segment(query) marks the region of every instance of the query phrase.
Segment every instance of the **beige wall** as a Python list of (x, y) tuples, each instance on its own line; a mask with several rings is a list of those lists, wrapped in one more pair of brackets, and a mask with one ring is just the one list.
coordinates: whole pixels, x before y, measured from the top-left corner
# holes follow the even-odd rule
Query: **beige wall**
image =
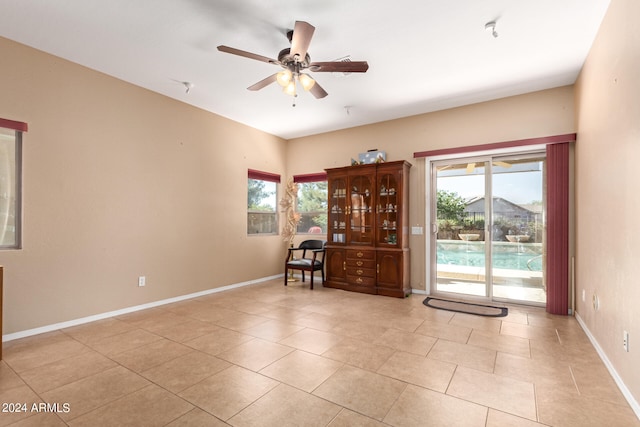
[[(324, 168), (348, 165), (351, 158), (357, 158), (358, 154), (374, 148), (387, 152), (387, 161), (404, 159), (412, 163), (410, 185), (410, 226), (422, 226), (426, 232), (425, 221), (425, 160), (412, 158), (415, 152), (555, 135), (575, 132), (574, 117), (574, 98), (573, 85), (519, 96), (385, 122), (302, 138), (291, 140), (287, 147), (288, 169), (291, 174), (321, 172)], [(411, 254), (411, 283), (413, 289), (426, 290), (425, 236), (412, 235), (410, 240)], [(355, 108), (351, 114), (358, 113)]]
[[(24, 235), (22, 251), (0, 251), (0, 264), (5, 266), (4, 295), (4, 334), (12, 333), (232, 284), (240, 283), (281, 273), (285, 246), (280, 237), (248, 237), (246, 233), (246, 197), (247, 167), (285, 175), (285, 141), (223, 118), (7, 40), (0, 38), (2, 61), (0, 69), (0, 117), (27, 122), (30, 130), (24, 135)], [(146, 275), (147, 287), (137, 287), (137, 277)]]
[[(640, 402), (640, 319), (640, 279), (639, 275), (640, 245), (640, 198), (637, 193), (640, 180), (640, 89), (640, 28), (636, 22), (640, 12), (640, 3), (636, 0), (612, 0), (608, 11), (576, 85), (578, 140), (576, 146), (576, 234), (577, 304), (576, 311), (634, 397), (636, 402)], [(624, 352), (622, 342), (623, 330), (630, 332), (630, 352)], [(592, 303), (594, 294), (599, 298), (599, 309), (595, 310)]]

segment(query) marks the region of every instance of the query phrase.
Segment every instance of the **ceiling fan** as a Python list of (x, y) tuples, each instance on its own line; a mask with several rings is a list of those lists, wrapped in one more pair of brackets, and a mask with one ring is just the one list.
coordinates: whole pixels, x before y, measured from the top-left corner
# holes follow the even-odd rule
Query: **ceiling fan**
[(296, 97), (296, 80), (300, 83), (304, 90), (309, 91), (317, 99), (325, 98), (328, 94), (309, 74), (302, 72), (306, 70), (313, 72), (338, 72), (347, 73), (358, 72), (363, 73), (368, 70), (368, 63), (364, 61), (345, 61), (311, 62), (308, 50), (315, 27), (304, 21), (296, 21), (294, 29), (287, 32), (287, 36), (291, 44), (291, 48), (286, 48), (280, 51), (276, 60), (271, 58), (222, 45), (216, 47), (220, 51), (280, 66), (284, 69), (248, 87), (248, 90), (257, 91), (276, 81), (283, 87), (283, 91), (287, 94)]

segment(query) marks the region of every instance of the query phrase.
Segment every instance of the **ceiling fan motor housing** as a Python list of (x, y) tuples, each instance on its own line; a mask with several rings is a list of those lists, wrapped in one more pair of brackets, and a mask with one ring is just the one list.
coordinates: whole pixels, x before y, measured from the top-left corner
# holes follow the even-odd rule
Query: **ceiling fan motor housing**
[(300, 60), (299, 55), (291, 55), (290, 48), (284, 48), (278, 55), (278, 60), (283, 68), (288, 69), (292, 71), (296, 68), (296, 63), (300, 70), (308, 68), (311, 61), (310, 57), (308, 53), (305, 56), (304, 60)]

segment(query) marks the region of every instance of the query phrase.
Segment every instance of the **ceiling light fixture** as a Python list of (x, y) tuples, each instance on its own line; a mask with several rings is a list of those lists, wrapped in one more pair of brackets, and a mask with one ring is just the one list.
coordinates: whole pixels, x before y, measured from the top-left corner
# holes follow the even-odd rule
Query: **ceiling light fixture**
[(496, 25), (496, 23), (495, 21), (491, 21), (485, 24), (485, 30), (490, 31), (493, 37), (496, 38), (498, 37), (498, 34), (495, 29)]

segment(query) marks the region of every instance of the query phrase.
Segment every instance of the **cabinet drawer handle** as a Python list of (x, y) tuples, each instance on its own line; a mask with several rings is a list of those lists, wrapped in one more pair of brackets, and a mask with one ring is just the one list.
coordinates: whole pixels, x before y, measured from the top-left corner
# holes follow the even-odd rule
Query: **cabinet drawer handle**
[(363, 274), (363, 270), (359, 269), (355, 272), (359, 275), (362, 275)]
[(379, 264), (377, 264), (376, 267), (376, 273), (378, 273), (379, 275), (380, 269)]
[(356, 280), (357, 283), (361, 284), (363, 282), (362, 278), (358, 277)]
[(355, 255), (358, 255), (356, 256), (360, 258), (363, 257), (364, 254), (361, 252), (359, 252)]
[(343, 270), (346, 270), (346, 262), (343, 262)]
[(356, 263), (358, 267), (362, 266), (363, 264), (363, 262), (361, 261), (357, 261)]

